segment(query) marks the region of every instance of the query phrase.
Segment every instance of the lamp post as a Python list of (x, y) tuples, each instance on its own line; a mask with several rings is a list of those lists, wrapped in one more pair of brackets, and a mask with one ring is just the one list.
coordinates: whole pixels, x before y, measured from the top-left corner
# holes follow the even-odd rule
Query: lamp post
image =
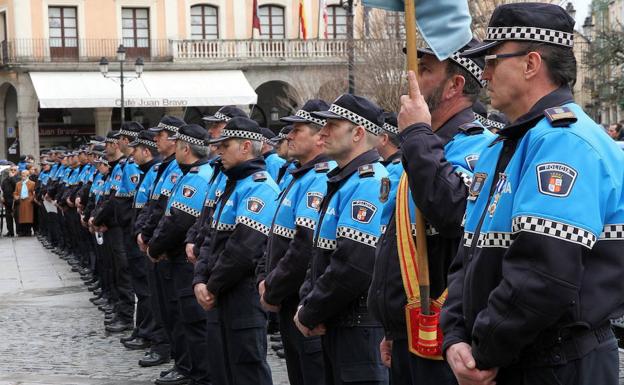
[(104, 57), (101, 58), (99, 65), (101, 74), (106, 78), (119, 81), (121, 93), (120, 105), (121, 109), (121, 123), (125, 123), (125, 110), (124, 87), (126, 80), (129, 81), (140, 78), (143, 72), (144, 62), (142, 58), (137, 58), (135, 64), (135, 75), (133, 76), (124, 75), (124, 63), (126, 59), (126, 50), (122, 43), (117, 50), (117, 60), (120, 65), (120, 70), (119, 75), (110, 75), (108, 72), (109, 61)]
[(355, 58), (354, 29), (354, 0), (341, 0), (341, 4), (343, 8), (347, 10), (347, 39), (348, 69), (348, 91), (351, 95), (355, 93), (355, 76), (354, 72)]

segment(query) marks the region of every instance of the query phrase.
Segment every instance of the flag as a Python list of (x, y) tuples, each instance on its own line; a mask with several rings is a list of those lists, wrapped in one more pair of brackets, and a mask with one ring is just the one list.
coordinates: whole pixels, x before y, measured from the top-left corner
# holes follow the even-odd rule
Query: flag
[[(415, 0), (416, 14), (416, 20), (420, 33), (425, 41), (439, 59), (444, 60), (463, 47), (472, 39), (471, 20), (467, 0)], [(364, 6), (386, 9), (392, 11), (404, 11), (404, 0), (362, 0)]]
[[(324, 38), (327, 39), (328, 37), (328, 16), (327, 5), (326, 0), (320, 0), (320, 7), (321, 17), (323, 21), (323, 30)], [(320, 31), (319, 34), (320, 36)]]
[(259, 33), (261, 33), (261, 25), (259, 15), (258, 0), (253, 0), (253, 6), (252, 27), (252, 35), (253, 33), (253, 29), (258, 29)]
[(299, 0), (299, 20), (300, 26), (301, 36), (305, 41), (307, 38), (307, 19), (305, 13), (305, 9), (304, 0)]

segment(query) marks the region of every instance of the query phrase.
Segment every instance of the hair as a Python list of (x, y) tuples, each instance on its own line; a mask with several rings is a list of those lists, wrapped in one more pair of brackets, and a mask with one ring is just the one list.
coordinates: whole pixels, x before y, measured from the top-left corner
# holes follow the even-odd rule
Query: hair
[(577, 77), (577, 63), (572, 49), (568, 47), (564, 47), (550, 44), (538, 43), (521, 43), (528, 53), (534, 51), (539, 53), (548, 70), (548, 74), (551, 81), (558, 87), (567, 86), (573, 88)]
[(251, 145), (252, 143), (251, 150), (252, 154), (254, 157), (258, 157), (262, 155), (262, 151), (263, 143), (265, 142), (251, 140)]
[(446, 66), (446, 70), (447, 80), (456, 75), (462, 76), (465, 80), (462, 93), (465, 96), (473, 103), (477, 100), (480, 94), (482, 89), (481, 84), (477, 80), (470, 72), (460, 65), (448, 59), (448, 65)]
[(209, 152), (209, 148), (206, 146), (188, 143), (186, 143), (189, 147), (192, 154), (196, 157), (201, 159), (207, 157)]
[(158, 150), (158, 149), (153, 147), (142, 145), (140, 145), (136, 147), (143, 149), (147, 149), (151, 155), (152, 157), (156, 157), (159, 155)]
[(390, 142), (390, 143), (396, 147), (400, 147), (400, 145), (401, 143), (398, 135), (394, 133), (386, 131), (383, 132), (387, 135)]

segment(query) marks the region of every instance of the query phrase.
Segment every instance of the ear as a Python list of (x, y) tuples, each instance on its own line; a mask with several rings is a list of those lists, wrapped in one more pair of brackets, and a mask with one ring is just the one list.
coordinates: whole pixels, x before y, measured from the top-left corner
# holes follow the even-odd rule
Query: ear
[(524, 73), (527, 80), (537, 76), (541, 69), (543, 63), (542, 58), (540, 54), (536, 52), (530, 52), (527, 56), (525, 63)]
[(354, 128), (353, 141), (354, 142), (358, 142), (364, 139), (366, 135), (366, 131), (364, 127), (362, 126), (357, 126)]
[(454, 75), (449, 79), (448, 79), (444, 95), (444, 99), (448, 100), (462, 94), (466, 81), (464, 77), (460, 75)]

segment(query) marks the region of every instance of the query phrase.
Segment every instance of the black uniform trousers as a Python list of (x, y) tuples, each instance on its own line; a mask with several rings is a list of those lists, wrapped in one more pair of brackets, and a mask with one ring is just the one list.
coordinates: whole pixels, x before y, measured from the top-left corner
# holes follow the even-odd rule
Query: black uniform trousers
[(217, 304), (219, 311), (222, 340), (225, 351), (225, 361), (228, 378), (228, 385), (271, 385), (272, 381), (270, 369), (266, 360), (267, 348), (267, 316), (260, 305), (254, 277), (246, 277), (225, 292), (221, 293), (217, 296)]
[(457, 381), (450, 367), (446, 361), (438, 360), (430, 360), (422, 358), (410, 352), (408, 348), (408, 339), (394, 339), (392, 347), (392, 361), (390, 375), (390, 384), (418, 385), (457, 385)]
[(279, 312), (279, 326), (283, 344), (289, 380), (291, 385), (325, 385), (325, 377), (321, 338), (319, 337), (307, 337), (303, 336), (294, 323), (293, 319), (298, 307), (298, 298), (291, 298), (283, 301), (282, 306)]
[(122, 227), (116, 226), (108, 229), (104, 234), (104, 240), (113, 268), (113, 285), (116, 296), (115, 295), (113, 304), (117, 315), (120, 320), (130, 323), (133, 321), (135, 299), (128, 266), (128, 258), (123, 240), (123, 231)]
[(228, 385), (230, 382), (227, 368), (226, 351), (223, 344), (219, 312), (219, 308), (216, 307), (206, 312), (206, 334), (207, 342), (209, 347), (208, 358), (210, 369), (211, 380), (213, 384), (221, 384)]
[(150, 350), (158, 353), (164, 357), (173, 356), (170, 338), (170, 333), (168, 333), (164, 323), (163, 314), (159, 300), (158, 285), (156, 273), (156, 267), (161, 264), (155, 264), (150, 261), (146, 255), (144, 255), (146, 266), (146, 272), (149, 294), (148, 298), (151, 314), (151, 319), (152, 325), (147, 328), (148, 332), (147, 338), (151, 341), (151, 346)]
[(326, 385), (358, 384), (363, 385), (387, 385), (389, 381), (388, 369), (382, 364), (379, 349), (379, 345), (384, 336), (383, 327), (352, 326), (328, 326), (326, 333), (322, 338), (323, 353), (325, 362)]
[(123, 240), (126, 251), (128, 263), (128, 270), (130, 274), (133, 289), (137, 299), (136, 304), (135, 327), (134, 334), (139, 337), (149, 339), (150, 330), (153, 320), (149, 297), (150, 294), (148, 286), (147, 269), (147, 256), (141, 252), (133, 238), (131, 226), (122, 227), (123, 235)]

